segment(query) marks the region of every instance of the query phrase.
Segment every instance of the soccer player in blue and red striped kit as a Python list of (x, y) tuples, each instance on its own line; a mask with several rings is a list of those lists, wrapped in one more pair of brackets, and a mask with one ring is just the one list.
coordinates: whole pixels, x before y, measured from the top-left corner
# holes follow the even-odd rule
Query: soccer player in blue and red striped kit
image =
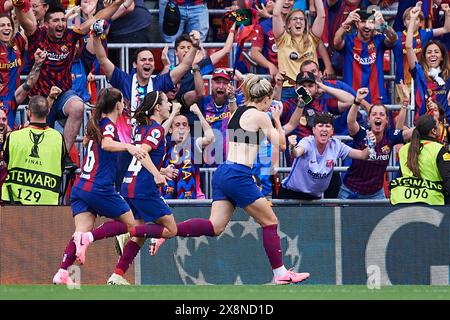
[[(59, 269), (52, 280), (54, 284), (72, 284), (67, 269), (78, 259), (81, 265), (85, 260), (85, 249), (90, 242), (113, 236), (119, 233), (126, 233), (129, 228), (137, 224), (127, 203), (115, 190), (115, 180), (117, 152), (126, 151), (141, 160), (146, 154), (133, 145), (119, 142), (115, 122), (124, 109), (122, 93), (116, 89), (102, 89), (99, 93), (93, 116), (88, 124), (86, 136), (86, 154), (80, 175), (75, 182), (71, 194), (71, 206), (75, 223), (75, 231), (65, 250)], [(93, 230), (95, 220), (97, 215), (101, 215), (124, 222), (116, 225), (113, 221), (104, 223), (88, 235), (87, 231)]]

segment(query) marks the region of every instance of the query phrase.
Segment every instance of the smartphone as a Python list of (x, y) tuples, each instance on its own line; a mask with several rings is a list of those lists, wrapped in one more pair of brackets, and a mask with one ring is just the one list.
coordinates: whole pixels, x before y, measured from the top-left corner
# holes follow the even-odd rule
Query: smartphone
[(240, 25), (247, 26), (252, 25), (252, 13), (250, 9), (237, 9), (235, 13), (236, 21), (236, 27), (242, 26)]
[(312, 97), (303, 86), (301, 86), (296, 89), (296, 92), (299, 97), (300, 97), (305, 104), (306, 105), (310, 103), (313, 99)]

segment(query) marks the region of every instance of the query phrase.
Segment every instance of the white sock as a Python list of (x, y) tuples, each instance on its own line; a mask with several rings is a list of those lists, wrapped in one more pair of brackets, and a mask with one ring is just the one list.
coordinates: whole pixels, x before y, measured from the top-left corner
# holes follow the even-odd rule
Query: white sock
[(280, 267), (272, 270), (273, 272), (275, 277), (280, 277), (284, 275), (287, 271), (287, 270), (284, 265)]
[(91, 243), (95, 240), (94, 239), (92, 232), (88, 232), (87, 235), (88, 233), (89, 240)]

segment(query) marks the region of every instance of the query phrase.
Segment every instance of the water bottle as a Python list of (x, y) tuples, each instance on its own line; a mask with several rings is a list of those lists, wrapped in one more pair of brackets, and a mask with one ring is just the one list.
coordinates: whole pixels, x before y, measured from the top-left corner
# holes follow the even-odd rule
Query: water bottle
[(376, 158), (375, 144), (373, 140), (369, 137), (369, 131), (367, 131), (366, 137), (367, 145), (369, 149), (369, 160), (375, 160)]

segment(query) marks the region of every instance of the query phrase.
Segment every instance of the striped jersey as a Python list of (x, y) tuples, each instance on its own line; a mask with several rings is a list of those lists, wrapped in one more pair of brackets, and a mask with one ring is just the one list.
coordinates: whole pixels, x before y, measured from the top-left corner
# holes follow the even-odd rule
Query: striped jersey
[[(149, 197), (160, 197), (160, 192), (154, 181), (154, 176), (144, 167), (140, 161), (133, 157), (124, 178), (121, 188), (121, 193), (124, 197), (145, 199)], [(151, 124), (137, 127), (134, 138), (134, 144), (138, 146), (145, 144), (151, 147), (151, 149), (149, 153), (151, 160), (158, 170), (161, 168), (166, 151), (166, 147), (165, 132), (163, 127), (155, 121), (153, 120)]]
[[(110, 190), (115, 188), (117, 152), (111, 152), (103, 150), (101, 146), (101, 141), (90, 139), (85, 150), (85, 154), (80, 176), (75, 181), (74, 186), (78, 187), (86, 191), (90, 191), (94, 190), (101, 191)], [(110, 137), (115, 141), (119, 141), (115, 124), (110, 119), (106, 117), (100, 120), (99, 125), (103, 138)]]
[(55, 42), (50, 40), (47, 35), (47, 27), (38, 27), (32, 36), (28, 36), (29, 44), (29, 57), (34, 56), (35, 51), (39, 48), (47, 52), (47, 57), (42, 65), (41, 72), (36, 85), (30, 90), (30, 95), (40, 95), (46, 97), (50, 92), (51, 86), (57, 86), (64, 92), (72, 88), (71, 66), (76, 52), (76, 43), (82, 39), (83, 35), (78, 33), (71, 29), (66, 29), (62, 38)]
[[(363, 160), (353, 159), (351, 164), (344, 177), (343, 182), (346, 187), (355, 192), (365, 195), (371, 195), (378, 191), (383, 187), (384, 177), (391, 155), (391, 151), (396, 144), (403, 144), (403, 130), (385, 129), (383, 137), (380, 143), (376, 143), (375, 150), (376, 153), (373, 159)], [(353, 135), (353, 148), (361, 150), (365, 149), (365, 141), (367, 134), (367, 129), (361, 126), (360, 129), (354, 137)]]
[(388, 103), (388, 97), (385, 91), (384, 82), (383, 57), (384, 51), (388, 48), (384, 45), (385, 35), (375, 35), (367, 42), (363, 42), (357, 38), (357, 33), (354, 33), (345, 35), (345, 45), (343, 49), (344, 58), (345, 62), (343, 68), (343, 81), (351, 86), (355, 90), (364, 87), (369, 88), (369, 94), (365, 99), (371, 103)]

